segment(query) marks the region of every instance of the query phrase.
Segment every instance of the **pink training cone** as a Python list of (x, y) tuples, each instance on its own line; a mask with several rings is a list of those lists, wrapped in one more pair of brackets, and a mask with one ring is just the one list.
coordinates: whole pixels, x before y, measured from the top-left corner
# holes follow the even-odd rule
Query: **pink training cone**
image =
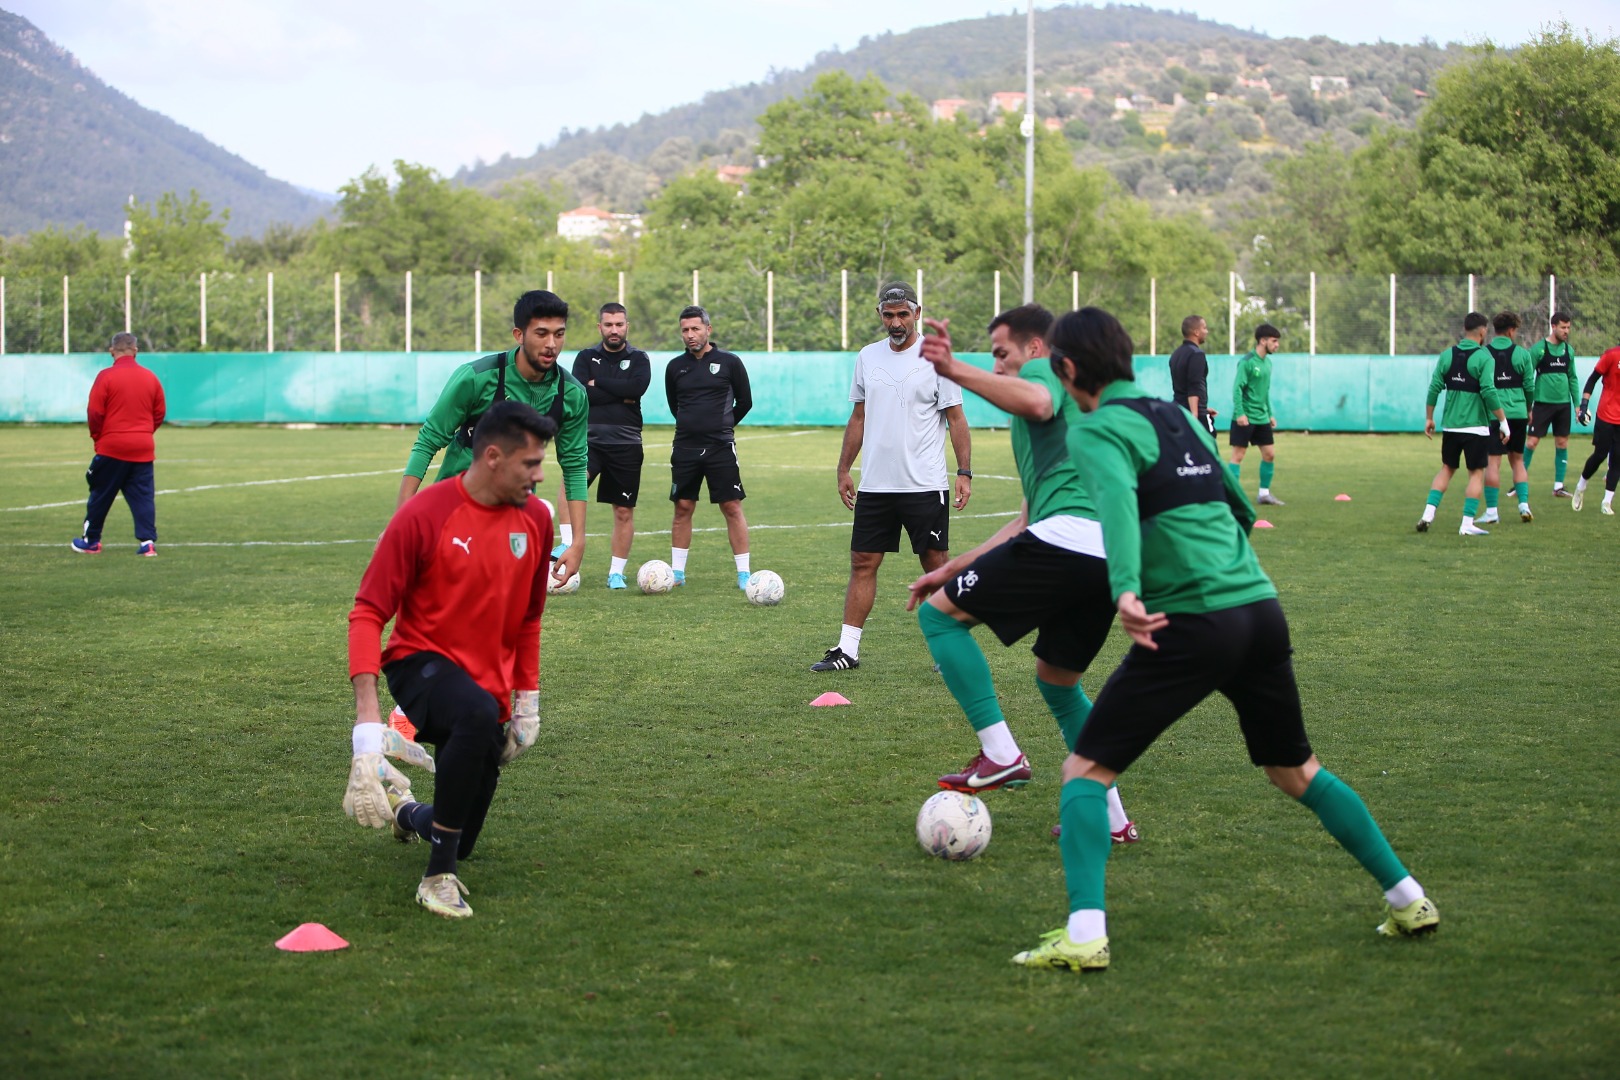
[(1342, 493), (1335, 496), (1335, 501), (1342, 502), (1347, 502), (1352, 501), (1351, 495)]
[(836, 692), (829, 691), (815, 698), (810, 704), (816, 707), (848, 705), (852, 703), (847, 698)]
[(324, 925), (317, 923), (304, 923), (274, 943), (279, 950), (293, 952), (333, 951), (349, 947), (349, 943)]
[(1253, 528), (1260, 529), (1269, 529), (1274, 528), (1273, 524), (1267, 520), (1263, 519), (1259, 519), (1254, 524)]

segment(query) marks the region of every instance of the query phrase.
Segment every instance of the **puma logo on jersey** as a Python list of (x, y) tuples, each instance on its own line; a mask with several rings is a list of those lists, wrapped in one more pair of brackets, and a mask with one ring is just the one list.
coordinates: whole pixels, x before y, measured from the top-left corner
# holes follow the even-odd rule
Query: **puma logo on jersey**
[(933, 539), (937, 541), (941, 539), (941, 531), (935, 531), (931, 530), (929, 534)]
[(470, 535), (465, 540), (452, 536), (451, 540), (453, 544), (459, 546), (470, 556), (470, 541), (473, 537)]

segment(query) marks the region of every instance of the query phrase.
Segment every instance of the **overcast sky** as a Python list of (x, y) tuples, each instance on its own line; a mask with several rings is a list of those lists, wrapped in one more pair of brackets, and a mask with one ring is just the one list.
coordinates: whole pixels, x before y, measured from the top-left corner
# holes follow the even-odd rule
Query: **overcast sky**
[[(1023, 9), (1023, 5), (975, 0), (684, 0), (619, 0), (615, 3), (547, 0), (528, 6), (491, 0), (429, 3), (413, 0), (0, 0), (0, 5), (29, 19), (109, 84), (284, 180), (329, 193), (373, 164), (386, 167), (396, 157), (450, 172), (475, 160), (528, 155), (562, 129), (628, 122), (701, 97), (704, 92), (757, 81), (770, 70), (802, 67), (823, 49), (855, 47), (862, 36)], [(1189, 7), (1205, 18), (1280, 37), (1324, 35), (1348, 42), (1420, 40), (1521, 43), (1548, 21), (1563, 18), (1606, 39), (1620, 22), (1614, 0), (1428, 0), (1370, 0), (1331, 6), (1284, 0), (1205, 0)]]

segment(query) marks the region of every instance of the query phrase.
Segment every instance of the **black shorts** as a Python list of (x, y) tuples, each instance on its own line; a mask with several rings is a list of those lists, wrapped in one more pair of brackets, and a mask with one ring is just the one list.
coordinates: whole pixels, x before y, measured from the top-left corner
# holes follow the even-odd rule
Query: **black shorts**
[(671, 456), (671, 501), (696, 500), (706, 479), (710, 503), (715, 504), (742, 500), (746, 497), (740, 478), (740, 470), (735, 443), (701, 447), (674, 447)]
[(1509, 440), (1504, 444), (1500, 438), (1500, 422), (1491, 420), (1488, 450), (1488, 455), (1493, 457), (1505, 454), (1523, 454), (1525, 447), (1525, 442), (1528, 426), (1528, 419), (1509, 418), (1507, 422), (1509, 431)]
[(1467, 470), (1472, 471), (1484, 469), (1488, 463), (1489, 451), (1487, 444), (1489, 436), (1466, 432), (1442, 431), (1441, 462), (1447, 467), (1455, 469), (1465, 461)]
[(1550, 434), (1560, 437), (1568, 438), (1572, 427), (1572, 406), (1567, 402), (1561, 403), (1538, 403), (1533, 405), (1528, 434), (1540, 438)]
[(591, 443), (588, 447), (587, 483), (600, 478), (596, 502), (632, 508), (636, 506), (645, 451), (639, 443), (621, 443), (603, 444)]
[(1124, 772), (1170, 726), (1215, 691), (1233, 703), (1251, 762), (1258, 766), (1296, 767), (1305, 763), (1312, 753), (1303, 723), (1300, 700), (1292, 666), (1288, 626), (1278, 601), (1271, 599), (1231, 609), (1201, 614), (1170, 614), (1168, 626), (1154, 635), (1157, 651), (1134, 645), (1104, 685), (1078, 738), (1075, 752), (1115, 772)]
[(948, 551), (949, 493), (943, 490), (935, 492), (861, 492), (857, 495), (851, 541), (851, 552), (898, 552), (900, 529), (904, 527), (910, 539), (913, 552), (920, 555), (927, 550)]
[(1274, 444), (1274, 427), (1271, 423), (1240, 425), (1235, 423), (1230, 426), (1229, 435), (1229, 442), (1232, 447), (1265, 446)]
[(1593, 418), (1592, 442), (1595, 452), (1606, 454), (1610, 452), (1619, 433), (1615, 425), (1600, 419)]
[(985, 553), (943, 586), (945, 594), (955, 605), (989, 627), (1005, 646), (1010, 646), (1034, 630), (1040, 631), (1031, 650), (1039, 659), (1069, 671), (1084, 672), (1105, 643), (1115, 612), (1105, 560), (1051, 545), (1026, 531)]

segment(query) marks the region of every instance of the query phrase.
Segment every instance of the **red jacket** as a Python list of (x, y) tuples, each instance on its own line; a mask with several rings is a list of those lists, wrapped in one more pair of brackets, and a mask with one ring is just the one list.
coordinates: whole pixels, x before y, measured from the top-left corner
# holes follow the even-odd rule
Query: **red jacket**
[(1595, 366), (1594, 373), (1601, 377), (1602, 385), (1596, 411), (1597, 419), (1613, 425), (1620, 425), (1620, 347), (1612, 347), (1604, 352)]
[(111, 366), (100, 371), (94, 380), (89, 399), (87, 413), (89, 429), (98, 455), (131, 462), (152, 462), (155, 456), (154, 431), (164, 423), (166, 407), (162, 386), (154, 373), (138, 364), (134, 356), (119, 356)]

